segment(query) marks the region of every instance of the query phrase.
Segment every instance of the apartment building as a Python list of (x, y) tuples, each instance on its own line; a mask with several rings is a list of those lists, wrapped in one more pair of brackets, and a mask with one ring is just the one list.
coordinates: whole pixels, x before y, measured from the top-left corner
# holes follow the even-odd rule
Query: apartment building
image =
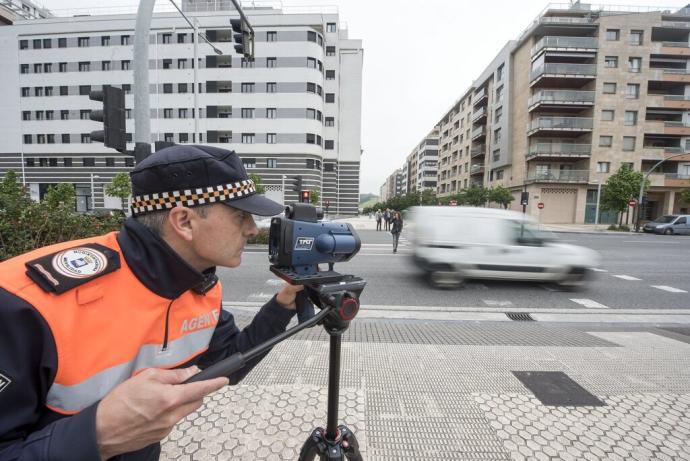
[[(652, 217), (665, 213), (686, 212), (688, 206), (676, 198), (677, 192), (690, 186), (690, 9), (660, 10), (652, 8), (598, 6), (576, 3), (570, 6), (556, 5), (547, 7), (517, 40), (509, 42), (437, 125), (442, 135), (438, 195), (449, 195), (469, 184), (502, 185), (511, 189), (516, 197), (513, 206), (519, 209), (519, 194), (525, 189), (530, 195), (529, 212), (547, 223), (594, 223), (598, 187), (623, 165), (646, 172), (659, 160), (670, 158), (650, 175), (651, 184), (645, 214)], [(600, 222), (612, 221), (616, 217), (603, 212)], [(469, 147), (467, 141), (468, 116), (472, 123)], [(544, 203), (544, 210), (536, 208), (539, 202)]]
[(413, 150), (406, 158), (405, 163), (401, 169), (401, 194), (416, 192), (422, 192), (426, 190), (436, 190), (437, 186), (439, 145), (439, 130), (436, 126)]
[(28, 0), (0, 0), (0, 26), (5, 25), (11, 25), (16, 21), (22, 19), (37, 19), (50, 17), (53, 14), (48, 10)]
[[(320, 188), (333, 213), (356, 214), (358, 209), (361, 144), (361, 109), (362, 41), (350, 39), (335, 9), (293, 13), (274, 7), (245, 8), (256, 33), (255, 62), (248, 62), (235, 54), (228, 21), (236, 12), (228, 10), (230, 2), (214, 2), (213, 10), (191, 0), (184, 3), (187, 13), (222, 54), (218, 56), (206, 42), (198, 40), (198, 85), (194, 85), (194, 32), (178, 12), (155, 13), (151, 26), (149, 56), (152, 142), (201, 143), (236, 150), (248, 171), (260, 175), (270, 198), (286, 202), (299, 200), (292, 188), (292, 178), (301, 175), (306, 189)], [(0, 98), (0, 176), (10, 168), (18, 172), (36, 200), (40, 198), (52, 183), (67, 182), (75, 185), (80, 209), (118, 206), (103, 190), (115, 174), (133, 168), (133, 159), (91, 142), (88, 135), (100, 125), (88, 119), (90, 111), (99, 108), (99, 103), (88, 100), (88, 93), (107, 84), (123, 87), (126, 94), (128, 139), (134, 131), (132, 83), (133, 47), (135, 14), (97, 16), (57, 17), (17, 20), (13, 25), (0, 28), (0, 56), (2, 60)], [(198, 92), (198, 108), (195, 104), (195, 88)]]
[(385, 183), (380, 187), (379, 196), (381, 201), (384, 202), (393, 197), (403, 195), (403, 177), (402, 168), (396, 170), (390, 175), (386, 179)]

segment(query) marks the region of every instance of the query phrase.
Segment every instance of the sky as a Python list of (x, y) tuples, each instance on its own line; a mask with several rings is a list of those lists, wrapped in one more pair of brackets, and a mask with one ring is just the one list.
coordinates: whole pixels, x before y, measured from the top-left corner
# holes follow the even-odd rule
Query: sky
[[(283, 0), (284, 7), (315, 6), (337, 6), (341, 22), (347, 23), (350, 38), (362, 39), (364, 52), (362, 108), (362, 145), (360, 193), (378, 193), (387, 176), (402, 166), (407, 156), (486, 67), (507, 41), (516, 39), (549, 3), (536, 0), (485, 0), (477, 1), (453, 0)], [(647, 6), (663, 6), (672, 9), (684, 6), (687, 2), (672, 0), (617, 0), (592, 2), (596, 4)], [(82, 8), (92, 2), (81, 0), (37, 0), (49, 9)], [(99, 0), (93, 4), (104, 7), (138, 4), (132, 0)]]

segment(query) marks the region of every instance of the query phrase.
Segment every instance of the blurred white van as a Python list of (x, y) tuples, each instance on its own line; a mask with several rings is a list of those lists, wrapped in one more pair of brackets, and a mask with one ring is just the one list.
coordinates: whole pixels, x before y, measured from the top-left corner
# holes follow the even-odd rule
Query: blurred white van
[(414, 207), (409, 210), (406, 221), (407, 238), (413, 245), (413, 258), (416, 264), (428, 277), (431, 284), (438, 287), (458, 286), (464, 278), (489, 279), (502, 279), (555, 282), (568, 287), (579, 287), (590, 274), (590, 269), (599, 265), (600, 257), (598, 253), (588, 248), (559, 243), (552, 233), (539, 230), (536, 222), (530, 216), (512, 211), (484, 208), (440, 206), (436, 207)]

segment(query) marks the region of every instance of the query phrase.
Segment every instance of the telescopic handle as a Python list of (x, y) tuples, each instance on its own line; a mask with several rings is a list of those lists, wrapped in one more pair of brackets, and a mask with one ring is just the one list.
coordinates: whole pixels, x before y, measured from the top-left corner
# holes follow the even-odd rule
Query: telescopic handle
[(214, 364), (203, 370), (182, 383), (186, 384), (211, 379), (218, 377), (227, 377), (245, 366), (245, 357), (241, 352), (237, 352), (228, 358)]

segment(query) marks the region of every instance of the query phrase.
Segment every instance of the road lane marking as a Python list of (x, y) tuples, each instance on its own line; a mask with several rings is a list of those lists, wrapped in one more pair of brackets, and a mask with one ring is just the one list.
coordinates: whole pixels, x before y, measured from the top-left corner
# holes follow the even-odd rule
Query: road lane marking
[(582, 305), (589, 308), (606, 309), (610, 308), (609, 307), (590, 299), (577, 299), (571, 298), (570, 300), (574, 302)]
[(285, 282), (281, 279), (268, 279), (266, 282), (267, 285), (272, 286), (282, 286)]
[(608, 272), (608, 270), (597, 268), (592, 268), (593, 271), (598, 272)]
[(259, 293), (253, 293), (248, 296), (248, 299), (269, 299), (273, 297), (273, 294), (268, 294), (261, 292)]
[(624, 275), (613, 275), (613, 276), (624, 280), (633, 281), (641, 281), (641, 279), (632, 276)]
[(661, 285), (659, 286), (652, 285), (653, 288), (657, 288), (657, 289), (673, 293), (689, 293), (685, 290), (684, 290), (668, 286)]
[[(673, 237), (679, 241), (674, 242), (666, 241), (651, 240), (649, 241), (623, 241), (623, 243), (638, 243), (659, 244), (676, 244), (682, 239), (678, 239), (678, 237)], [(683, 240), (687, 239), (688, 238), (684, 238)]]
[(504, 300), (492, 300), (488, 299), (486, 300), (482, 300), (486, 305), (494, 307), (504, 307), (511, 306), (514, 304), (510, 301)]

